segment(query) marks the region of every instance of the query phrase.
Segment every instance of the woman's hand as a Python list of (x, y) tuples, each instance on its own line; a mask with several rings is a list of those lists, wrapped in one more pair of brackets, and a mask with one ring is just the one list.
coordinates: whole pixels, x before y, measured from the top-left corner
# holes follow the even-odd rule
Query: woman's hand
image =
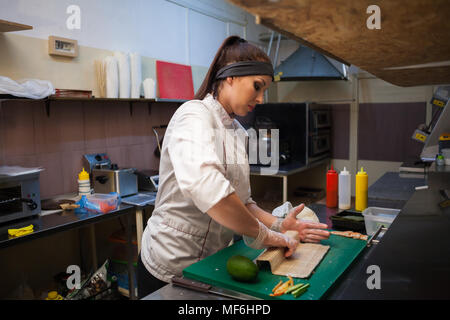
[(281, 225), (281, 231), (284, 232), (290, 230), (297, 231), (299, 236), (300, 241), (304, 242), (317, 243), (321, 241), (329, 238), (330, 233), (325, 230), (320, 229), (326, 229), (327, 225), (322, 223), (318, 223), (302, 221), (296, 218), (299, 213), (305, 208), (304, 204), (301, 204), (290, 211), (287, 216), (283, 221)]
[(285, 257), (288, 257), (292, 255), (295, 251), (298, 245), (298, 240), (290, 238), (290, 237), (284, 234), (267, 229), (268, 233), (264, 240), (264, 244), (265, 246), (276, 247), (286, 247), (287, 249), (285, 253)]

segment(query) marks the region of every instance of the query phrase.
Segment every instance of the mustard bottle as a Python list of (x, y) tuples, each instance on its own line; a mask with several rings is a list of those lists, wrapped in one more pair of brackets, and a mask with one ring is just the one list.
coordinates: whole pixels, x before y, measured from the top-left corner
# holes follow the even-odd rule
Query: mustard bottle
[(79, 173), (78, 178), (78, 192), (80, 197), (83, 195), (90, 195), (91, 193), (90, 182), (89, 173), (85, 171), (84, 167), (83, 170)]
[(356, 175), (355, 192), (355, 210), (360, 211), (362, 211), (367, 208), (368, 194), (368, 177), (367, 173), (363, 170), (362, 166), (361, 169)]

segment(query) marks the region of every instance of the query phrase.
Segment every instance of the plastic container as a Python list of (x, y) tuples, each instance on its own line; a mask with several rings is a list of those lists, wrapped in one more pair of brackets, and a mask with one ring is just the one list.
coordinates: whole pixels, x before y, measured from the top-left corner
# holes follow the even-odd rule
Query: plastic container
[(327, 172), (326, 181), (326, 206), (330, 208), (334, 208), (337, 207), (338, 203), (338, 175), (334, 169), (333, 170), (333, 166), (331, 166), (331, 169)]
[(383, 226), (387, 228), (390, 226), (400, 211), (400, 209), (396, 209), (375, 207), (368, 207), (362, 213), (364, 217), (365, 224), (367, 235), (371, 236), (377, 231), (380, 226)]
[(345, 169), (341, 171), (339, 175), (338, 184), (338, 191), (339, 209), (346, 210), (351, 208), (351, 176), (347, 170), (346, 171), (346, 167), (343, 168)]
[(106, 213), (115, 210), (121, 202), (120, 194), (113, 192), (109, 194), (101, 194), (97, 193), (92, 195), (87, 196), (83, 195), (77, 203), (80, 207), (75, 210), (75, 213), (79, 213), (82, 214), (90, 212)]
[(355, 210), (359, 211), (363, 211), (367, 208), (368, 194), (368, 177), (367, 173), (363, 170), (362, 166), (361, 169), (356, 175), (355, 190)]

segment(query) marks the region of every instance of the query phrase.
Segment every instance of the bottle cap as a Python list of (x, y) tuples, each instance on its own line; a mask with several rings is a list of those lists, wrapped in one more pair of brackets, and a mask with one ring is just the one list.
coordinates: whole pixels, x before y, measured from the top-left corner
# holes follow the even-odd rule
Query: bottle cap
[(367, 174), (364, 170), (362, 166), (360, 170), (357, 174), (358, 175), (367, 175)]
[(78, 176), (79, 180), (89, 180), (89, 174), (85, 171), (84, 167), (83, 169), (79, 174)]
[(346, 169), (346, 167), (344, 167), (344, 168), (341, 172), (340, 174), (343, 175), (349, 175), (349, 173)]
[(328, 171), (328, 173), (334, 173), (332, 174), (336, 173), (336, 172), (331, 164), (331, 167)]

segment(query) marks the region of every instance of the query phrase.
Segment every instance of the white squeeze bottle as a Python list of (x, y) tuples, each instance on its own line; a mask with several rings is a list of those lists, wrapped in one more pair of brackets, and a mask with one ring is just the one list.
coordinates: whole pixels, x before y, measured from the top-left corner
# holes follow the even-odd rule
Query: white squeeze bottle
[(350, 209), (351, 207), (351, 176), (344, 166), (344, 170), (341, 171), (339, 175), (338, 184), (338, 203), (339, 209), (344, 209), (342, 210)]

